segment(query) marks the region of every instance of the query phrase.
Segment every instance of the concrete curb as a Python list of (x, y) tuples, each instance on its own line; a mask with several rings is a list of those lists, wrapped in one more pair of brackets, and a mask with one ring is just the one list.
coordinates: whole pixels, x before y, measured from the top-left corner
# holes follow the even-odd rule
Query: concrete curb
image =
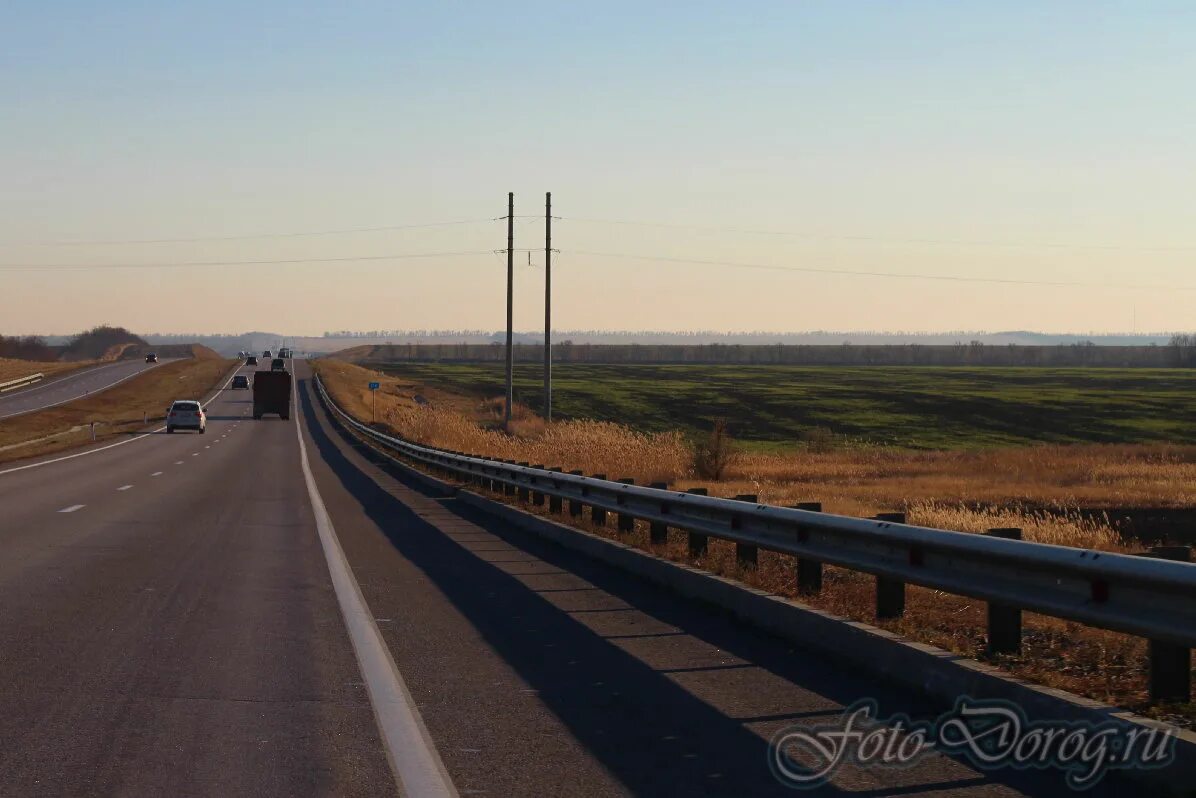
[[(917, 642), (865, 623), (852, 621), (783, 597), (536, 515), (443, 481), (370, 446), (431, 493), (450, 497), (541, 538), (639, 576), (680, 595), (728, 611), (739, 620), (926, 697), (945, 710), (953, 706), (958, 696), (1011, 701), (1034, 720), (1097, 724), (1115, 721), (1132, 728), (1172, 728), (1167, 724), (1063, 691), (1026, 682), (984, 663)], [(1176, 730), (1172, 762), (1155, 770), (1116, 771), (1123, 776), (1143, 785), (1157, 795), (1196, 796), (1196, 732)]]

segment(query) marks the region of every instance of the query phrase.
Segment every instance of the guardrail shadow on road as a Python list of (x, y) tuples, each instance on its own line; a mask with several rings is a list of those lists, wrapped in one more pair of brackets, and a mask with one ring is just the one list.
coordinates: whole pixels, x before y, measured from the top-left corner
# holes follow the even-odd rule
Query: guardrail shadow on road
[[(531, 557), (553, 568), (521, 573), (572, 575), (627, 606), (614, 612), (638, 613), (653, 626), (684, 631), (627, 636), (600, 633), (584, 623), (585, 611), (561, 609), (549, 599), (561, 589), (534, 589), (480, 549), (470, 550), (418, 515), (352, 462), (332, 438), (333, 434), (405, 486), (427, 495), (426, 489), (338, 425), (317, 406), (306, 379), (299, 394), (306, 427), (322, 459), (398, 553), (418, 568), (507, 664), (514, 669), (581, 744), (635, 794), (792, 795), (769, 774), (767, 738), (777, 729), (808, 717), (815, 723), (834, 720), (844, 707), (864, 697), (875, 698), (886, 712), (929, 718), (937, 714), (929, 704), (818, 657), (808, 657), (780, 640), (737, 626), (731, 619), (606, 565), (545, 542), (448, 497), (437, 500), (448, 510), (519, 551), (521, 563)], [(1060, 776), (1004, 771), (960, 776), (961, 766), (939, 758), (933, 775), (894, 771), (887, 775), (904, 786), (846, 791), (827, 785), (817, 794), (867, 796), (962, 789), (999, 782), (1033, 794), (1054, 795), (1062, 789)], [(745, 687), (760, 686), (759, 701), (793, 709), (754, 717), (736, 717), (710, 703), (745, 693)], [(714, 650), (736, 663), (682, 669), (653, 667), (645, 661), (676, 661), (691, 644), (705, 650)]]

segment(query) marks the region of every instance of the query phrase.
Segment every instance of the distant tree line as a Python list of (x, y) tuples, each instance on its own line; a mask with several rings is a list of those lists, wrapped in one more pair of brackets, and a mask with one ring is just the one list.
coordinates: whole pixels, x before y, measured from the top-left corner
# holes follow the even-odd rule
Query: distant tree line
[(0, 335), (0, 357), (4, 358), (46, 362), (57, 360), (59, 351), (46, 343), (45, 339), (39, 336), (21, 336), (7, 337)]
[[(563, 341), (554, 347), (554, 360), (561, 363), (728, 364), (835, 366), (984, 366), (1166, 368), (1196, 366), (1196, 336), (1179, 336), (1168, 346), (1097, 346), (1089, 342), (1050, 346), (985, 345), (978, 341), (948, 345), (905, 344), (901, 345), (713, 345), (579, 344)], [(493, 362), (505, 359), (505, 347), (488, 344), (397, 344), (373, 346), (358, 356), (365, 361), (424, 361)], [(517, 343), (514, 354), (518, 362), (540, 361), (543, 347)]]

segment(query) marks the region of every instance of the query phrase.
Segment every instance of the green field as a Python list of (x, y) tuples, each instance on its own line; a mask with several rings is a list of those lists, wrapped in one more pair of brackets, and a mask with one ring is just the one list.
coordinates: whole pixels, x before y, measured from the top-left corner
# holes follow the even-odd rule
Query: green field
[[(759, 449), (795, 447), (815, 427), (829, 428), (842, 441), (870, 442), (916, 449), (969, 449), (1040, 442), (1087, 443), (1196, 442), (1196, 370), (921, 367), (806, 367), (730, 365), (615, 365), (557, 364), (554, 368), (554, 415), (617, 421), (647, 430), (681, 429), (692, 433), (709, 428), (712, 418), (725, 417), (735, 438)], [(502, 396), (504, 389), (503, 364), (466, 364), (362, 363), (457, 393), (486, 397)], [(541, 407), (541, 368), (527, 363), (516, 368), (516, 399), (538, 411)]]

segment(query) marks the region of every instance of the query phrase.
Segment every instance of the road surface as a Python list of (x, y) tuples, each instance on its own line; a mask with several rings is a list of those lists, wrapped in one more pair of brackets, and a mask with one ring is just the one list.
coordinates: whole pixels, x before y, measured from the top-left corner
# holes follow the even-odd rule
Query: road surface
[(158, 363), (151, 364), (139, 359), (105, 364), (69, 373), (61, 377), (53, 376), (32, 386), (0, 394), (0, 419), (7, 418), (61, 404), (101, 391), (169, 360), (164, 358)]
[[(886, 713), (934, 714), (916, 699), (575, 554), (548, 545), (447, 499), (425, 495), (334, 429), (312, 396), (307, 364), (298, 362), (298, 410), (290, 420), (251, 420), (248, 392), (225, 390), (210, 404), (208, 433), (155, 434), (118, 447), (0, 475), (0, 795), (356, 795), (428, 795), (440, 776), (449, 795), (793, 795), (773, 780), (765, 763), (768, 737), (788, 725), (826, 722), (862, 696), (877, 698)], [(909, 769), (846, 769), (816, 795), (1058, 796), (1064, 789), (1058, 774), (982, 773), (939, 755)], [(368, 634), (379, 634), (382, 667), (369, 651)], [(338, 582), (338, 561), (357, 584)], [(388, 684), (393, 700), (378, 704)]]

